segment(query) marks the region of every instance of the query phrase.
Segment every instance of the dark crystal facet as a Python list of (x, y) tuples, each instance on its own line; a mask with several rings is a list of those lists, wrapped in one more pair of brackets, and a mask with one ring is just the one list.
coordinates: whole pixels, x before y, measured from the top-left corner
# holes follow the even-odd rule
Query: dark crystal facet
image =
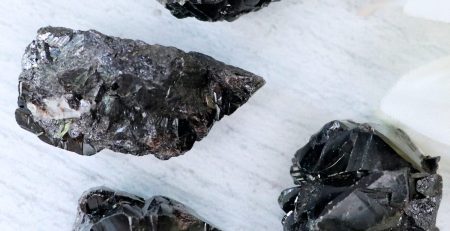
[(194, 17), (200, 20), (205, 21), (218, 21), (223, 20), (232, 21), (238, 18), (240, 15), (254, 11), (256, 11), (267, 5), (271, 2), (277, 1), (279, 0), (157, 0), (160, 2), (168, 9), (169, 9), (174, 16), (178, 18)]
[(220, 231), (206, 222), (192, 210), (179, 202), (169, 198), (161, 196), (156, 196), (146, 200), (137, 196), (122, 192), (113, 191), (107, 188), (97, 188), (89, 191), (84, 194), (79, 201), (78, 216), (76, 220), (74, 230), (79, 231), (120, 231), (124, 230), (149, 231)]
[(193, 144), (206, 136), (214, 123), (226, 115), (230, 115), (250, 98), (265, 83), (262, 78), (246, 71), (223, 63), (203, 54), (192, 52), (187, 53), (175, 48), (156, 45), (149, 45), (143, 42), (107, 36), (95, 31), (76, 31), (64, 28), (47, 27), (39, 30), (36, 40), (29, 45), (23, 58), (23, 71), (20, 76), (18, 107), (16, 111), (16, 120), (20, 126), (38, 135), (40, 139), (52, 145), (85, 155), (92, 155), (106, 148), (115, 151), (137, 155), (155, 154), (159, 159), (168, 159), (182, 154), (192, 148)]
[(419, 152), (406, 135), (399, 130), (383, 126), (356, 123), (349, 121), (334, 121), (327, 124), (316, 134), (312, 136), (309, 142), (295, 154), (290, 172), (297, 186), (283, 191), (278, 199), (281, 207), (287, 214), (282, 221), (285, 231), (322, 230), (338, 231), (357, 230), (437, 230), (435, 226), (437, 213), (442, 195), (442, 179), (440, 175), (436, 174), (439, 158), (424, 157)]

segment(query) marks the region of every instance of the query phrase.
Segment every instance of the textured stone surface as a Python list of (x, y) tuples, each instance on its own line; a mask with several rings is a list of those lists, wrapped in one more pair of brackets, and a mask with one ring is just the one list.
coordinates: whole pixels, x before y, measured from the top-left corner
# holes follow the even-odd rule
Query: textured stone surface
[[(315, 1), (285, 0), (272, 4), (258, 12), (247, 14), (232, 23), (203, 23), (195, 19), (177, 20), (156, 0), (116, 0), (100, 1), (84, 0), (71, 1), (51, 0), (42, 1), (26, 0), (6, 0), (0, 9), (3, 16), (0, 20), (0, 62), (2, 67), (0, 113), (1, 159), (0, 202), (5, 209), (0, 209), (0, 226), (2, 231), (37, 230), (37, 223), (43, 231), (71, 230), (76, 211), (76, 199), (88, 188), (104, 185), (142, 195), (165, 195), (184, 202), (215, 225), (233, 231), (281, 231), (280, 221), (283, 213), (274, 199), (281, 191), (292, 183), (288, 168), (294, 153), (325, 123), (336, 118), (352, 118), (358, 121), (372, 121), (372, 112), (376, 110), (381, 99), (396, 80), (411, 69), (443, 56), (450, 54), (450, 25), (407, 17), (398, 1), (349, 0), (335, 1)], [(206, 139), (199, 143), (186, 155), (166, 161), (160, 161), (152, 156), (140, 158), (106, 151), (88, 158), (68, 153), (45, 144), (18, 126), (12, 114), (16, 108), (17, 92), (17, 77), (21, 71), (19, 63), (24, 50), (39, 27), (50, 24), (69, 26), (73, 28), (96, 28), (107, 34), (130, 38), (138, 38), (150, 44), (158, 43), (211, 55), (217, 59), (264, 76), (268, 83), (250, 101), (233, 115), (225, 118), (215, 125)], [(444, 180), (444, 194), (438, 214), (438, 227), (442, 230), (450, 226), (450, 193), (450, 165), (443, 151), (439, 170)], [(360, 8), (376, 9), (373, 15), (359, 16)], [(173, 169), (169, 175), (166, 169)]]
[(105, 148), (120, 152), (138, 155), (154, 154), (161, 159), (168, 159), (182, 154), (192, 148), (193, 144), (206, 136), (213, 124), (224, 116), (229, 115), (248, 100), (250, 96), (264, 84), (264, 80), (260, 77), (238, 68), (226, 65), (208, 56), (193, 52), (187, 53), (172, 47), (145, 44), (144, 42), (110, 37), (95, 31), (76, 31), (64, 28), (47, 27), (39, 30), (36, 40), (29, 45), (23, 58), (23, 70), (19, 79), (19, 107), (16, 111), (16, 120), (24, 128), (35, 133), (45, 142), (84, 155), (94, 154)]
[[(397, 135), (393, 136), (384, 129), (379, 130), (368, 124), (359, 124), (349, 121), (334, 121), (325, 125), (320, 132), (312, 136), (308, 144), (299, 150), (295, 155), (291, 169), (291, 174), (297, 186), (283, 191), (279, 198), (279, 204), (287, 214), (282, 221), (285, 231), (324, 230), (435, 230), (436, 218), (442, 194), (442, 178), (436, 173), (438, 158), (419, 156), (420, 162), (407, 162), (402, 156), (410, 156), (411, 161), (417, 160), (417, 152), (406, 136)], [(404, 148), (401, 144), (408, 144), (408, 148)]]
[(278, 0), (157, 0), (160, 2), (168, 9), (169, 9), (174, 16), (178, 18), (193, 17), (203, 21), (216, 21), (223, 20), (232, 21), (236, 19), (241, 15), (247, 13), (258, 10), (272, 2)]
[(122, 192), (117, 192), (107, 188), (95, 188), (85, 193), (79, 201), (78, 216), (76, 220), (74, 230), (79, 231), (120, 231), (124, 230), (159, 231), (218, 231), (220, 230), (207, 223), (193, 211), (179, 202), (163, 196), (156, 196), (146, 200), (137, 196)]

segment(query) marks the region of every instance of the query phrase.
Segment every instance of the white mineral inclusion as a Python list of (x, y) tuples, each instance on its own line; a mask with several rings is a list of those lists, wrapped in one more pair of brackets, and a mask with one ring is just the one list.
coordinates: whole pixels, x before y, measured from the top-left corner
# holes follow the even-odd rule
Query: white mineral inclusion
[(82, 114), (90, 111), (91, 106), (90, 102), (85, 100), (81, 100), (79, 108), (76, 110), (70, 107), (65, 97), (62, 96), (58, 98), (51, 98), (43, 100), (44, 104), (44, 108), (39, 107), (30, 102), (27, 103), (27, 107), (35, 118), (51, 120), (52, 119), (56, 120), (76, 118), (80, 118)]
[(450, 57), (446, 57), (413, 71), (401, 78), (385, 97), (381, 103), (380, 109), (382, 118), (389, 123), (398, 127), (405, 131), (422, 151), (427, 155), (435, 156), (440, 155), (442, 159), (440, 164), (441, 168), (450, 169)]
[(412, 16), (423, 18), (436, 21), (440, 21), (450, 23), (450, 0), (409, 0), (406, 4), (404, 8), (405, 13)]

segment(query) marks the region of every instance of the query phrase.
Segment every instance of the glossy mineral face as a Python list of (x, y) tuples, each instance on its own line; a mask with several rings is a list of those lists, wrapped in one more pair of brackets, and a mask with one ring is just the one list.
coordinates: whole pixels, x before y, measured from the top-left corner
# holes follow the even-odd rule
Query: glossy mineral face
[(348, 121), (334, 121), (327, 124), (316, 134), (312, 136), (309, 142), (295, 154), (290, 172), (297, 186), (283, 191), (279, 198), (280, 205), (287, 214), (283, 220), (284, 231), (323, 230), (434, 230), (438, 210), (442, 195), (442, 179), (440, 175), (436, 174), (438, 158), (418, 156), (415, 148), (407, 137), (390, 131), (391, 129), (378, 129), (368, 124), (359, 124)]
[(221, 231), (206, 222), (191, 209), (179, 202), (169, 198), (161, 196), (156, 196), (145, 200), (138, 196), (123, 192), (119, 192), (104, 188), (95, 188), (88, 191), (80, 198), (78, 212), (78, 216), (75, 223), (74, 231), (120, 231), (124, 230), (161, 231)]
[(19, 107), (16, 111), (16, 119), (19, 125), (36, 134), (45, 142), (84, 155), (92, 155), (106, 148), (116, 151), (136, 155), (152, 154), (161, 159), (168, 159), (182, 154), (191, 149), (194, 143), (205, 137), (215, 122), (232, 113), (249, 99), (265, 83), (262, 78), (241, 69), (219, 62), (208, 56), (194, 52), (186, 53), (176, 48), (145, 44), (144, 42), (106, 36), (96, 31), (79, 31), (63, 28), (46, 27), (39, 30), (37, 37), (28, 47), (23, 58), (23, 70), (19, 79)]
[(194, 17), (200, 20), (205, 21), (218, 21), (223, 20), (232, 21), (236, 19), (240, 16), (247, 13), (258, 10), (272, 2), (278, 0), (157, 0), (160, 2), (168, 9), (169, 9), (174, 16), (178, 18)]

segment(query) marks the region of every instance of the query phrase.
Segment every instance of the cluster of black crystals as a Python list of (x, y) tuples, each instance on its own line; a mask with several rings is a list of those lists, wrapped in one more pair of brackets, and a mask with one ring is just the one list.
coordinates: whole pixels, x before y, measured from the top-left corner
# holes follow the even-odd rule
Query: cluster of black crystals
[(295, 155), (291, 169), (291, 174), (297, 186), (283, 191), (279, 198), (279, 204), (287, 214), (282, 221), (285, 231), (331, 230), (335, 231), (368, 230), (438, 230), (435, 226), (436, 218), (442, 194), (442, 179), (440, 175), (436, 174), (439, 158), (425, 157), (419, 152), (404, 133), (397, 129), (366, 124), (360, 124), (349, 121), (334, 121), (325, 125), (320, 132), (312, 136), (308, 144), (299, 150)]
[(96, 31), (77, 31), (64, 28), (47, 27), (39, 30), (37, 37), (27, 48), (22, 62), (23, 70), (19, 78), (19, 89), (18, 108), (15, 113), (17, 122), (21, 127), (38, 135), (44, 142), (84, 155), (92, 155), (106, 148), (119, 152), (140, 155), (152, 154), (161, 159), (168, 159), (182, 154), (191, 149), (194, 143), (205, 137), (215, 122), (232, 113), (243, 104), (265, 83), (262, 78), (239, 68), (227, 65), (203, 54), (192, 52), (186, 53), (176, 48), (157, 45), (149, 45), (144, 42), (107, 36)]
[(179, 202), (169, 198), (161, 196), (155, 196), (147, 200), (137, 196), (127, 193), (114, 191), (105, 187), (92, 189), (85, 193), (81, 198), (79, 202), (78, 215), (74, 228), (75, 231), (122, 231), (129, 230), (152, 231), (220, 231), (206, 222), (191, 209), (185, 206)]
[(272, 2), (278, 0), (157, 0), (160, 2), (168, 9), (169, 9), (174, 16), (178, 18), (194, 17), (200, 20), (205, 21), (219, 21), (221, 20), (232, 21), (236, 19), (241, 15), (247, 13), (258, 10)]

